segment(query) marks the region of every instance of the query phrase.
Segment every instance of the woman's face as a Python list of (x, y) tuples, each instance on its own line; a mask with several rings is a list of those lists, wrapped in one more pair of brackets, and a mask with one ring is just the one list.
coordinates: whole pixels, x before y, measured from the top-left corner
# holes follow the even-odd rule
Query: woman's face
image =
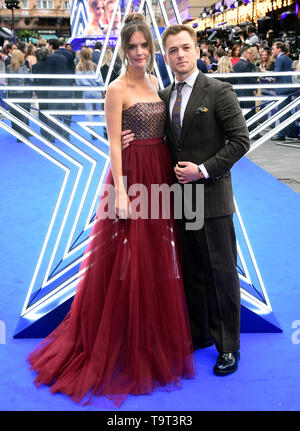
[(240, 46), (236, 47), (234, 51), (234, 55), (235, 57), (239, 57), (240, 55), (240, 47), (238, 47)]
[(149, 44), (146, 39), (143, 33), (137, 30), (131, 37), (129, 41), (127, 55), (129, 64), (133, 67), (145, 68), (148, 62), (150, 55), (150, 51)]
[(93, 15), (99, 19), (103, 19), (102, 18), (104, 14), (104, 4), (102, 0), (98, 0), (98, 1), (95, 6), (93, 10)]
[(261, 56), (261, 60), (264, 62), (266, 62), (268, 58), (268, 53), (266, 51), (262, 51)]

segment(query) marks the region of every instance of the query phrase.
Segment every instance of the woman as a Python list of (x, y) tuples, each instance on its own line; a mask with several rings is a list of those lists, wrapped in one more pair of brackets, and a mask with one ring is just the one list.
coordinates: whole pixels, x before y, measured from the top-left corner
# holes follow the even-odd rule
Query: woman
[[(7, 66), (7, 74), (29, 74), (30, 72), (29, 68), (25, 65), (24, 55), (19, 49), (13, 49), (11, 57), (11, 63)], [(32, 92), (24, 89), (18, 90), (8, 90), (8, 98), (28, 98), (28, 99), (32, 97)], [(17, 86), (22, 87), (31, 84), (30, 79), (24, 78), (7, 78), (8, 86)], [(29, 127), (29, 120), (27, 116), (22, 114), (18, 110), (14, 108), (10, 108), (10, 113), (20, 121)], [(25, 138), (29, 138), (31, 136), (29, 132), (24, 130), (23, 128), (12, 120), (12, 129), (13, 129)], [(29, 112), (31, 104), (29, 103), (18, 103), (18, 105), (24, 109)], [(17, 142), (22, 142), (23, 139), (17, 138)]]
[[(104, 55), (103, 62), (101, 66), (101, 72), (103, 79), (104, 83), (106, 80), (106, 78), (112, 61), (113, 55), (111, 48), (107, 47), (107, 48)], [(112, 69), (110, 77), (109, 82), (110, 83), (118, 77), (118, 74), (115, 65), (114, 65)]]
[(241, 49), (239, 44), (234, 44), (231, 49), (231, 63), (233, 67), (240, 59), (240, 49)]
[(219, 59), (217, 69), (217, 73), (232, 73), (233, 71), (233, 69), (231, 61), (229, 57), (225, 55)]
[(269, 53), (268, 50), (265, 49), (261, 51), (260, 56), (260, 60), (259, 69), (261, 72), (270, 71), (274, 71), (274, 62), (273, 62)]
[[(233, 71), (231, 60), (226, 54), (225, 56), (223, 56), (219, 59), (216, 73), (232, 73)], [(219, 80), (228, 82), (232, 84), (236, 84), (236, 80), (232, 77), (226, 77), (228, 78), (222, 77), (222, 78), (217, 77)]]
[(92, 35), (99, 35), (103, 34), (103, 30), (104, 26), (103, 22), (104, 16), (104, 1), (102, 0), (88, 0), (88, 6), (89, 14), (90, 18), (84, 33), (85, 36)]
[(30, 69), (31, 70), (32, 70), (32, 66), (37, 63), (37, 58), (35, 54), (36, 48), (33, 44), (29, 43), (27, 46), (27, 51), (25, 57), (25, 61), (26, 59), (29, 65)]
[[(77, 401), (96, 402), (102, 394), (119, 407), (128, 394), (149, 394), (158, 386), (169, 388), (179, 385), (182, 378), (194, 376), (191, 337), (177, 252), (174, 221), (172, 217), (163, 219), (161, 207), (157, 209), (159, 200), (150, 199), (151, 185), (171, 185), (173, 181), (172, 165), (168, 149), (163, 139), (167, 108), (157, 95), (158, 81), (150, 73), (153, 67), (154, 53), (151, 31), (140, 14), (132, 14), (127, 17), (121, 32), (121, 42), (125, 71), (108, 87), (105, 108), (110, 147), (111, 168), (97, 213), (97, 218), (80, 272), (82, 276), (70, 311), (58, 328), (45, 339), (42, 344), (29, 358), (32, 368), (38, 372), (36, 384), (49, 384), (52, 392), (64, 392)], [(135, 139), (125, 151), (121, 152), (121, 132), (130, 128), (135, 135)], [(132, 191), (136, 186), (138, 205)], [(155, 211), (156, 217), (149, 218), (149, 211)], [(109, 210), (113, 201), (113, 215)]]
[[(98, 66), (92, 62), (92, 50), (89, 48), (83, 48), (79, 53), (79, 61), (76, 67), (76, 75), (94, 75)], [(103, 81), (102, 77), (100, 73), (97, 79), (88, 79), (84, 76), (76, 79), (76, 86), (103, 86)], [(102, 99), (102, 92), (98, 91), (94, 91), (84, 90), (82, 93), (82, 97), (85, 99)], [(95, 109), (101, 110), (101, 107), (99, 103), (95, 103), (95, 107), (93, 102), (89, 102), (84, 104), (87, 111)], [(91, 115), (87, 115), (87, 117), (91, 122), (93, 118)]]
[[(274, 62), (271, 57), (268, 50), (267, 49), (263, 49), (260, 54), (260, 58), (261, 60), (259, 66), (259, 71), (261, 72), (274, 71)], [(262, 88), (261, 91), (261, 95), (264, 96), (276, 96), (276, 94), (275, 89), (266, 88)], [(274, 77), (270, 77), (266, 76), (260, 78), (260, 83), (261, 85), (270, 84), (274, 83), (275, 79)], [(263, 108), (271, 101), (266, 101), (268, 102), (261, 102), (262, 108)], [(261, 123), (267, 120), (267, 116), (265, 116), (260, 119)], [(272, 111), (268, 114), (268, 118), (272, 115)]]

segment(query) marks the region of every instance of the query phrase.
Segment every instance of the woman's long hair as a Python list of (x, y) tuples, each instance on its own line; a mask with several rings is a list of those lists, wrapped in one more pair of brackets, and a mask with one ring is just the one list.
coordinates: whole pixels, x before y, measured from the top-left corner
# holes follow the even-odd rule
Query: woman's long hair
[(96, 70), (96, 64), (92, 62), (92, 50), (89, 48), (82, 48), (80, 52), (79, 53), (79, 61), (77, 67), (76, 65), (76, 69), (77, 73), (79, 71), (87, 72), (91, 70), (94, 71)]
[(217, 72), (218, 73), (231, 73), (233, 70), (232, 64), (230, 59), (227, 55), (221, 57), (218, 63)]
[(25, 64), (24, 55), (20, 50), (16, 49), (12, 51), (11, 60), (11, 68), (13, 72), (18, 72), (19, 68), (23, 65)]

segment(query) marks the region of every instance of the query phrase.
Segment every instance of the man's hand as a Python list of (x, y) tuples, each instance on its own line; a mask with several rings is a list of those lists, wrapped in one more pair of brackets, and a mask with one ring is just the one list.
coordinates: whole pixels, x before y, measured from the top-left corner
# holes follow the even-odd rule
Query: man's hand
[(184, 184), (199, 180), (201, 178), (205, 178), (204, 174), (201, 171), (200, 173), (198, 167), (195, 163), (183, 161), (181, 161), (175, 166), (174, 170), (179, 183)]
[(131, 130), (126, 130), (121, 132), (121, 149), (123, 150), (129, 146), (130, 142), (132, 142), (134, 139), (134, 133), (131, 133)]

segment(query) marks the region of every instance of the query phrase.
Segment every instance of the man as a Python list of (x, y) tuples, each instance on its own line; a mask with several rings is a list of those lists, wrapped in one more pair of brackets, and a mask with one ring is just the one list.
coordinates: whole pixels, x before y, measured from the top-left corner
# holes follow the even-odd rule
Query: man
[(59, 37), (59, 52), (65, 56), (67, 60), (68, 64), (68, 69), (69, 69), (68, 73), (70, 74), (74, 74), (75, 72), (75, 61), (74, 63), (75, 58), (75, 54), (74, 52), (67, 49), (65, 40), (62, 36), (60, 39)]
[[(58, 39), (50, 39), (48, 42), (49, 48), (51, 53), (46, 60), (47, 64), (47, 73), (54, 75), (52, 79), (49, 80), (49, 86), (71, 86), (72, 88), (73, 80), (71, 79), (62, 79), (54, 78), (56, 74), (70, 74), (70, 66), (64, 54), (60, 51), (59, 47), (59, 43)], [(64, 103), (58, 103), (50, 104), (50, 107), (55, 110), (66, 110), (72, 109), (71, 101), (72, 97), (72, 91), (64, 90), (59, 91), (49, 91), (48, 98), (66, 99)], [(71, 120), (71, 116), (66, 114), (61, 116), (61, 122), (67, 124), (65, 125), (70, 126)], [(62, 127), (62, 133), (65, 138), (69, 140), (69, 132)], [(60, 127), (56, 125), (52, 127), (60, 133), (61, 131)]]
[(252, 70), (250, 62), (251, 57), (252, 53), (251, 48), (249, 45), (245, 45), (241, 48), (240, 53), (240, 60), (235, 64), (233, 68), (234, 72), (238, 73), (251, 72)]
[[(292, 60), (286, 55), (285, 50), (285, 44), (282, 42), (275, 42), (272, 47), (272, 54), (275, 59), (274, 68), (274, 72), (284, 72), (293, 71), (292, 66)], [(293, 90), (289, 90), (288, 87), (292, 82), (291, 76), (277, 76), (275, 80), (275, 84), (286, 84), (286, 88), (280, 88), (276, 89), (276, 94), (282, 96), (287, 96), (293, 92)], [(290, 136), (292, 135), (292, 125), (290, 125), (285, 128), (281, 130), (278, 134), (272, 137), (271, 140), (281, 141), (285, 141), (286, 137), (286, 134)], [(290, 103), (290, 97), (287, 97), (280, 105), (282, 109)], [(289, 114), (287, 114), (280, 118), (280, 123), (287, 119)]]
[[(237, 99), (231, 85), (208, 77), (197, 70), (197, 59), (199, 51), (194, 30), (184, 25), (172, 25), (165, 30), (162, 37), (166, 55), (165, 60), (175, 74), (175, 82), (160, 92), (160, 96), (166, 103), (169, 112), (166, 128), (166, 136), (175, 168), (174, 169), (179, 184), (192, 183), (194, 196), (197, 191), (197, 184), (204, 184), (204, 227), (199, 230), (186, 230), (185, 220), (179, 220), (183, 254), (183, 278), (195, 348), (212, 345), (207, 333), (209, 331), (219, 353), (214, 369), (215, 375), (227, 375), (237, 370), (239, 357), (240, 309), (240, 290), (239, 279), (236, 267), (237, 258), (236, 241), (233, 221), (234, 205), (230, 169), (249, 149), (249, 136), (246, 124)], [(132, 138), (128, 134), (128, 139), (122, 136), (123, 149)], [(176, 88), (179, 83), (183, 84), (181, 90)]]
[(100, 41), (96, 41), (92, 55), (92, 60), (97, 66), (99, 61), (101, 54), (101, 53), (103, 46), (101, 42)]
[(248, 37), (245, 42), (247, 43), (245, 44), (252, 45), (259, 44), (259, 39), (255, 32), (256, 32), (256, 30), (255, 26), (251, 25), (250, 25), (246, 27), (246, 32)]
[(7, 50), (8, 50), (8, 54), (4, 62), (5, 64), (5, 68), (7, 73), (7, 68), (11, 62), (11, 58), (12, 52), (14, 49), (18, 49), (17, 48), (16, 44), (12, 43), (8, 43), (6, 46)]
[(220, 59), (224, 56), (226, 56), (226, 52), (222, 49), (224, 48), (218, 48), (215, 52), (214, 57), (214, 61), (211, 65), (211, 70), (214, 72), (216, 72), (218, 67), (218, 63)]
[[(250, 45), (245, 45), (241, 48), (240, 55), (240, 59), (233, 67), (233, 71), (236, 73), (250, 73), (254, 71), (255, 67), (253, 61), (253, 56), (252, 49)], [(250, 110), (247, 114), (248, 119), (255, 114), (255, 100), (251, 101), (241, 101), (240, 104), (241, 108)], [(236, 91), (239, 97), (252, 97), (256, 95), (256, 90), (248, 89), (240, 89)], [(245, 77), (246, 78), (241, 77), (236, 78), (237, 84), (253, 84), (257, 83), (257, 78)], [(257, 139), (261, 137), (258, 133), (253, 139)], [(254, 123), (252, 127), (253, 130), (256, 126)]]
[(19, 41), (17, 44), (17, 49), (21, 51), (24, 57), (25, 64), (28, 68), (30, 71), (30, 65), (26, 57), (28, 50), (27, 43), (23, 41)]
[[(49, 50), (46, 46), (42, 46), (39, 50), (38, 59), (37, 63), (32, 66), (33, 83), (37, 88), (35, 91), (37, 95), (38, 99), (46, 99), (51, 96), (51, 93), (48, 97), (48, 91), (43, 91), (37, 90), (39, 86), (49, 86), (49, 80), (42, 78), (34, 78), (34, 74), (48, 74), (48, 68), (47, 59), (50, 54)], [(53, 105), (46, 103), (39, 103), (39, 110), (38, 114), (39, 120), (48, 126), (50, 124), (51, 128), (51, 122), (42, 112), (53, 108)], [(54, 138), (51, 134), (41, 127), (40, 131), (41, 135), (52, 142), (54, 142)]]

